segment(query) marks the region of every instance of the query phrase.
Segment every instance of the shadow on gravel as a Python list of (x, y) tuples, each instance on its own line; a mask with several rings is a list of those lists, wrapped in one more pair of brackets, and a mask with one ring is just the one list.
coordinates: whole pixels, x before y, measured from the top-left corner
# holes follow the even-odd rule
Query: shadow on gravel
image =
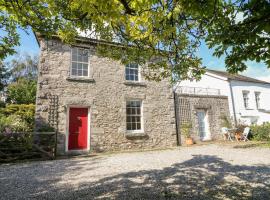
[[(61, 175), (67, 173), (71, 170), (80, 170), (80, 166), (84, 166), (84, 163), (70, 163), (70, 166), (59, 166), (59, 169), (50, 170), (50, 167), (45, 169), (44, 174), (38, 174), (30, 180), (36, 183), (35, 191), (25, 191), (24, 195), (27, 199), (31, 198), (40, 199), (158, 199), (192, 199), (197, 200), (204, 199), (268, 199), (270, 198), (270, 166), (255, 166), (233, 165), (215, 156), (197, 155), (193, 155), (193, 158), (184, 162), (175, 164), (169, 167), (158, 170), (145, 170), (120, 174), (103, 178), (95, 182), (91, 182), (91, 177), (89, 177), (89, 182), (80, 182), (76, 188), (72, 187), (67, 183), (60, 187), (53, 187), (53, 183), (61, 181)], [(54, 173), (59, 179), (48, 180), (46, 178), (49, 173)], [(38, 193), (39, 187), (46, 187), (46, 191)], [(3, 177), (0, 173), (0, 184), (5, 183)], [(90, 165), (88, 170), (95, 170)], [(15, 177), (13, 184), (16, 184)], [(15, 185), (10, 185), (11, 189)], [(66, 172), (65, 168), (70, 170)]]

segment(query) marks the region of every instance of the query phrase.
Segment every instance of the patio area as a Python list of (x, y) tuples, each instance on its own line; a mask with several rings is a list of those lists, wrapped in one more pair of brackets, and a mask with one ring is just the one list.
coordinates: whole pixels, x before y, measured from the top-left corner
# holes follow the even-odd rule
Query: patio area
[(253, 147), (251, 143), (223, 142), (219, 144), (196, 145), (189, 147), (183, 147), (166, 150), (104, 154), (100, 155), (57, 160), (5, 165), (0, 165), (0, 199), (195, 199), (269, 199), (270, 193), (270, 148)]

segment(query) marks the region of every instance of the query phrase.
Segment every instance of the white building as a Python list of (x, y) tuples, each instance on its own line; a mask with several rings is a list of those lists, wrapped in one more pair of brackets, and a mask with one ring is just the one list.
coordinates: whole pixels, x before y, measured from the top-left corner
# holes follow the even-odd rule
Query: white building
[(233, 75), (226, 72), (213, 70), (208, 70), (202, 77), (200, 81), (181, 81), (178, 85), (176, 89), (182, 93), (195, 94), (218, 95), (223, 95), (228, 96), (229, 106), (231, 116), (235, 123), (239, 123), (252, 124), (254, 123), (261, 124), (264, 122), (270, 122), (270, 83), (263, 81), (240, 75)]

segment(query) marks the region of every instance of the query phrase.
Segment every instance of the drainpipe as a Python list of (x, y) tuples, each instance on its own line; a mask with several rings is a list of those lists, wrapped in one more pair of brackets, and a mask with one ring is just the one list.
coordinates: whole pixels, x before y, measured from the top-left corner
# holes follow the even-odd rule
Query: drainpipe
[(180, 146), (181, 143), (180, 142), (179, 131), (178, 126), (179, 128), (178, 124), (177, 109), (177, 96), (175, 90), (177, 89), (173, 89), (174, 106), (175, 121), (176, 133), (177, 146)]
[(235, 107), (234, 97), (232, 88), (231, 81), (232, 80), (228, 79), (230, 90), (232, 102), (233, 111), (234, 119), (235, 126), (237, 126), (236, 112)]

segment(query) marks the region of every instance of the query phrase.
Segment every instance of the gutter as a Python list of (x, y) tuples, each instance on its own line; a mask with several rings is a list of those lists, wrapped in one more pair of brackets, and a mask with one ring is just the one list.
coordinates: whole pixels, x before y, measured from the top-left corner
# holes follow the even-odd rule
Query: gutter
[(233, 110), (234, 122), (237, 127), (237, 125), (236, 112), (234, 98), (232, 87), (231, 83), (231, 79), (228, 78), (229, 86), (230, 88), (231, 98)]

